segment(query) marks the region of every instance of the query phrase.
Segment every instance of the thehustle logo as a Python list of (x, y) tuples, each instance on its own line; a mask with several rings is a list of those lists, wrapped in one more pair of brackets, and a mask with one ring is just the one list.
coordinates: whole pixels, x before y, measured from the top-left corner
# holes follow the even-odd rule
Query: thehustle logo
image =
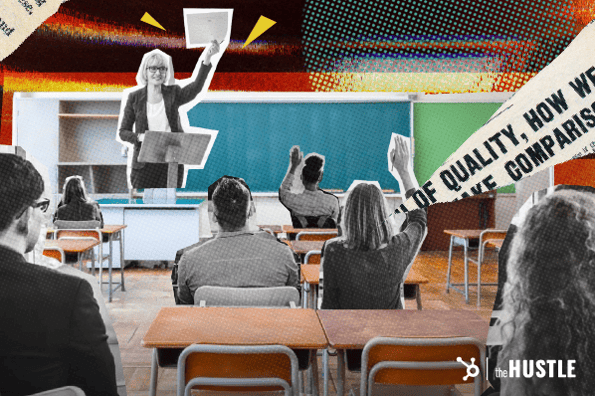
[(475, 358), (471, 358), (471, 364), (467, 364), (461, 357), (457, 357), (457, 361), (461, 363), (465, 366), (466, 366), (466, 371), (467, 375), (463, 377), (463, 381), (468, 381), (466, 380), (470, 377), (474, 377), (473, 378), (479, 375), (480, 371), (479, 367), (473, 362), (475, 362)]
[(574, 373), (575, 369), (576, 360), (569, 360), (565, 361), (561, 360), (508, 360), (508, 370), (498, 367), (495, 368), (494, 373), (496, 377), (507, 378), (518, 378), (522, 377), (529, 378), (535, 377), (542, 378), (546, 377), (553, 378), (575, 378), (576, 374)]

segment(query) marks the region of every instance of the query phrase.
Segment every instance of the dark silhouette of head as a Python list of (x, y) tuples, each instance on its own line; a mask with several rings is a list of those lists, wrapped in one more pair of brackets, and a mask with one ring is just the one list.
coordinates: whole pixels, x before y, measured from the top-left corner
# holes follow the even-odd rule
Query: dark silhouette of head
[(245, 226), (248, 216), (248, 212), (250, 204), (250, 192), (238, 179), (232, 178), (225, 178), (220, 181), (213, 194), (214, 215), (221, 228), (225, 231), (230, 232), (240, 229)]
[(302, 179), (305, 184), (312, 184), (316, 183), (320, 181), (323, 173), (324, 160), (320, 155), (314, 154), (307, 157), (304, 161), (305, 165), (302, 171)]
[(86, 192), (84, 185), (83, 178), (80, 176), (72, 176), (67, 178), (64, 186), (62, 200), (60, 204), (67, 205), (73, 202), (88, 202), (89, 198)]
[(6, 230), (12, 223), (15, 219), (19, 218), (30, 205), (34, 204), (36, 200), (40, 198), (44, 190), (44, 183), (42, 177), (32, 164), (32, 163), (14, 154), (0, 154), (0, 231)]

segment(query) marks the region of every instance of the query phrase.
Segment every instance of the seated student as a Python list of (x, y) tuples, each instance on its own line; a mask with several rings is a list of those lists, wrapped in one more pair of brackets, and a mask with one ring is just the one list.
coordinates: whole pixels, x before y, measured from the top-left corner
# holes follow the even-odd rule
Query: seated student
[(324, 159), (317, 154), (313, 153), (308, 155), (304, 161), (305, 164), (302, 171), (301, 178), (303, 183), (304, 191), (300, 193), (292, 193), (291, 189), (294, 179), (295, 173), (302, 160), (303, 153), (300, 152), (299, 146), (295, 146), (291, 148), (290, 157), (290, 167), (288, 172), (283, 181), (279, 191), (279, 197), (280, 201), (291, 213), (294, 228), (336, 228), (339, 212), (339, 202), (336, 196), (330, 193), (321, 190), (318, 186), (323, 176)]
[[(510, 365), (520, 362), (520, 375), (501, 379), (501, 395), (583, 395), (592, 394), (595, 387), (595, 378), (592, 374), (595, 369), (595, 202), (593, 194), (571, 190), (557, 191), (543, 199), (531, 209), (512, 242), (506, 273), (507, 277), (504, 289), (501, 322), (503, 346), (498, 358), (499, 369), (510, 371)], [(533, 374), (526, 378), (523, 374), (523, 364), (528, 364), (527, 372), (532, 369)], [(549, 360), (553, 360), (553, 376), (550, 375)], [(570, 361), (574, 361), (572, 373), (568, 369)], [(545, 371), (545, 375), (541, 374), (540, 364)]]
[(98, 204), (88, 197), (84, 186), (84, 182), (82, 176), (72, 176), (67, 178), (64, 186), (62, 199), (58, 205), (58, 208), (54, 216), (54, 221), (60, 220), (73, 221), (84, 221), (95, 220), (100, 221), (100, 228), (104, 226), (103, 217)]
[(272, 238), (260, 236), (258, 231), (251, 231), (247, 221), (251, 208), (249, 191), (236, 179), (228, 178), (221, 181), (213, 195), (214, 216), (220, 227), (220, 231), (216, 237), (183, 254), (179, 264), (178, 275), (178, 296), (181, 304), (194, 304), (194, 292), (201, 286), (251, 287), (298, 286), (297, 267), (292, 253), (288, 246)]
[[(253, 218), (255, 213), (255, 208), (249, 187), (243, 179), (230, 176), (223, 176), (213, 183), (208, 188), (209, 221), (212, 231), (214, 227), (214, 217), (212, 217), (212, 212), (214, 211), (213, 196), (216, 189), (223, 180), (230, 179), (236, 180), (244, 186), (248, 191), (250, 198), (250, 210), (249, 219)], [(177, 291), (178, 283), (178, 273), (179, 263), (183, 255), (187, 252), (207, 242), (213, 238), (201, 238), (200, 241), (177, 251), (171, 276), (174, 295), (174, 297), (176, 304), (180, 304), (180, 302)], [(278, 238), (263, 230), (259, 229), (254, 232), (255, 235), (265, 238), (276, 240)]]
[(24, 255), (32, 250), (38, 240), (50, 200), (43, 197), (44, 181), (31, 163), (15, 155), (1, 153), (0, 158), (0, 367), (0, 395), (5, 396), (28, 395), (66, 386), (78, 386), (89, 396), (117, 395), (114, 360), (107, 343), (108, 336), (90, 285), (86, 280), (63, 274), (56, 271), (26, 262)]
[[(346, 201), (343, 224), (343, 236), (327, 241), (322, 250), (322, 270), (324, 278), (322, 309), (401, 309), (400, 288), (405, 274), (411, 266), (427, 232), (427, 214), (425, 209), (414, 210), (407, 213), (407, 220), (402, 224), (401, 232), (394, 235), (390, 221), (386, 221), (390, 214), (381, 190), (376, 185), (363, 183), (356, 186), (349, 194)], [(402, 178), (407, 199), (413, 194), (415, 189), (408, 171), (409, 161), (409, 154), (404, 142), (397, 139), (396, 149), (392, 152), (393, 163)], [(353, 354), (348, 352), (348, 356), (354, 355), (353, 363), (350, 367), (358, 366), (357, 358), (361, 356), (361, 350)]]

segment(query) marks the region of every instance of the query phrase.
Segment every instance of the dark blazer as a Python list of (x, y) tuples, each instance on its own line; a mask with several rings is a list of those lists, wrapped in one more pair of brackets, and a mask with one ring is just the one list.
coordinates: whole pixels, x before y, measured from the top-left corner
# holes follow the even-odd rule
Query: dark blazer
[[(142, 169), (145, 164), (138, 161), (138, 157), (141, 147), (141, 143), (138, 139), (138, 134), (143, 133), (148, 130), (147, 109), (147, 85), (129, 94), (119, 131), (120, 140), (134, 144), (134, 149), (132, 161), (132, 169)], [(182, 88), (178, 85), (162, 85), (162, 94), (167, 118), (172, 132), (183, 132), (179, 115), (179, 107), (191, 101), (199, 94), (203, 87), (212, 65), (206, 66), (202, 61), (200, 67), (197, 77), (194, 81)]]
[(63, 274), (53, 270), (26, 262), (22, 255), (0, 245), (0, 395), (5, 396), (28, 395), (60, 387), (71, 385), (81, 388), (87, 396), (117, 395), (114, 360), (107, 343), (106, 329), (90, 285), (86, 280)]
[(59, 206), (54, 216), (54, 220), (77, 221), (86, 221), (97, 220), (101, 223), (100, 227), (103, 228), (104, 223), (102, 214), (98, 203), (94, 202), (88, 202), (72, 201), (67, 205)]

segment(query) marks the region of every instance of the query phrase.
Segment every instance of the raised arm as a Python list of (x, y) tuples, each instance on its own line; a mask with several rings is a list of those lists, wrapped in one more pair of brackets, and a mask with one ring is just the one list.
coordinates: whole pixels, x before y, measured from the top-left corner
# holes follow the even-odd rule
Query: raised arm
[[(397, 237), (404, 248), (405, 260), (409, 265), (417, 253), (427, 234), (427, 211), (425, 208), (410, 211), (406, 213), (406, 219), (401, 228), (401, 232)], [(396, 137), (395, 142), (395, 148), (391, 153), (393, 165), (399, 174), (403, 182), (406, 193), (404, 199), (409, 199), (415, 192), (415, 185), (412, 179), (409, 171), (410, 161), (409, 151), (406, 146), (406, 142), (402, 139)]]
[[(206, 50), (207, 51), (203, 62), (198, 62), (192, 76), (196, 76), (192, 82), (181, 89), (181, 93), (179, 97), (179, 105), (182, 105), (191, 101), (202, 91), (204, 84), (212, 66), (211, 61), (212, 56), (218, 53), (220, 49), (219, 44), (216, 40), (213, 40), (210, 45)], [(198, 67), (198, 73), (196, 70)]]
[(291, 189), (294, 179), (296, 171), (303, 158), (303, 154), (300, 150), (299, 146), (296, 145), (291, 148), (290, 153), (290, 166), (288, 171), (281, 185), (279, 192), (279, 198), (282, 203), (287, 206), (293, 206), (293, 200), (296, 194), (291, 193)]

